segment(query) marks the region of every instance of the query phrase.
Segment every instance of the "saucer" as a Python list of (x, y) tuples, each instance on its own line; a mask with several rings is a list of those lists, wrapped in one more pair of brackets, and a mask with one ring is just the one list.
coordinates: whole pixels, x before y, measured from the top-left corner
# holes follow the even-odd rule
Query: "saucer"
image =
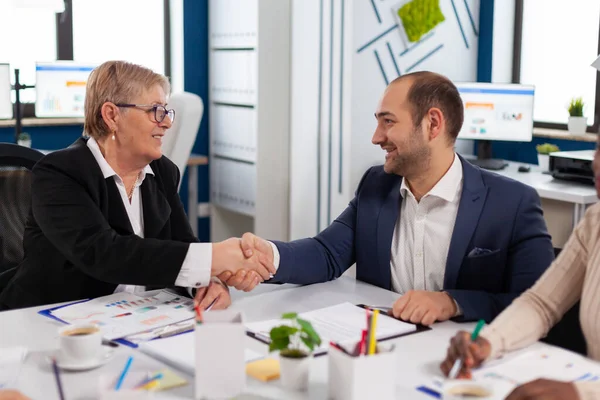
[(114, 356), (114, 349), (102, 345), (98, 355), (93, 359), (82, 361), (78, 361), (64, 358), (59, 350), (54, 351), (47, 356), (47, 361), (52, 364), (52, 358), (55, 357), (57, 365), (60, 369), (71, 371), (81, 371), (93, 369), (101, 366), (108, 362)]

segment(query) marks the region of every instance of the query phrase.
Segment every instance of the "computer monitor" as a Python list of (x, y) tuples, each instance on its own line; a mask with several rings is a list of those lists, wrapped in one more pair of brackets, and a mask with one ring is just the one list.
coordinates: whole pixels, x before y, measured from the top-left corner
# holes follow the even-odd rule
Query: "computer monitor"
[(84, 117), (84, 104), (86, 87), (88, 76), (95, 67), (87, 64), (79, 64), (74, 62), (62, 61), (50, 63), (36, 63), (36, 96), (35, 113), (37, 117), (45, 118), (62, 117)]
[(457, 139), (475, 139), (480, 140), (478, 152), (478, 159), (491, 159), (491, 141), (509, 141), (528, 142), (532, 141), (533, 123), (534, 85), (513, 84), (480, 83), (455, 83), (463, 102), (464, 108), (464, 122)]
[(13, 105), (11, 99), (11, 92), (10, 71), (9, 64), (0, 64), (0, 119), (13, 119)]

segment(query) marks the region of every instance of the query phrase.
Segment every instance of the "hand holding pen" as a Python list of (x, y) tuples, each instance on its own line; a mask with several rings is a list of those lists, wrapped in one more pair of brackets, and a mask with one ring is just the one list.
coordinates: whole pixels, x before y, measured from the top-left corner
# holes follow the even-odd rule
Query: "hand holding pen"
[(488, 340), (478, 335), (484, 324), (484, 320), (480, 320), (472, 334), (461, 330), (451, 340), (445, 360), (441, 363), (440, 367), (443, 373), (451, 379), (462, 378), (471, 379), (471, 370), (480, 366), (491, 354), (491, 346)]

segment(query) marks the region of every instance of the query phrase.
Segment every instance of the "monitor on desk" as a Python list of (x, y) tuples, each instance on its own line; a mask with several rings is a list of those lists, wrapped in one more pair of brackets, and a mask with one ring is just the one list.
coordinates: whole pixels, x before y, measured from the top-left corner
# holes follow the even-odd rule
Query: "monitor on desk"
[(36, 63), (36, 96), (35, 113), (37, 118), (70, 117), (84, 117), (84, 103), (87, 80), (89, 75), (95, 66), (64, 61), (49, 63)]
[(11, 99), (11, 92), (10, 71), (9, 64), (0, 64), (0, 119), (13, 119), (13, 107)]
[(471, 161), (475, 164), (487, 169), (502, 169), (506, 164), (502, 160), (491, 160), (491, 141), (507, 141), (528, 142), (532, 141), (533, 127), (533, 115), (534, 85), (512, 84), (479, 83), (455, 83), (463, 101), (464, 109), (464, 122), (457, 139), (475, 139), (479, 141), (478, 148), (478, 159)]

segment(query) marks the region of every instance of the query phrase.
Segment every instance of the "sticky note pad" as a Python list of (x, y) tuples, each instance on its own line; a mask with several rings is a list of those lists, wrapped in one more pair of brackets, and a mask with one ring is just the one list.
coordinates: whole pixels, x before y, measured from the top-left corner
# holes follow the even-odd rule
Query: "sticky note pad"
[(280, 378), (280, 368), (279, 361), (275, 359), (267, 358), (268, 359), (263, 359), (252, 362), (246, 364), (246, 373), (250, 376), (261, 381), (265, 382), (276, 379)]
[(159, 371), (156, 371), (153, 375), (160, 373), (162, 374), (162, 378), (157, 382), (158, 384), (152, 389), (157, 391), (170, 389), (176, 387), (186, 385), (188, 381), (174, 373), (174, 372), (168, 369), (164, 369)]

